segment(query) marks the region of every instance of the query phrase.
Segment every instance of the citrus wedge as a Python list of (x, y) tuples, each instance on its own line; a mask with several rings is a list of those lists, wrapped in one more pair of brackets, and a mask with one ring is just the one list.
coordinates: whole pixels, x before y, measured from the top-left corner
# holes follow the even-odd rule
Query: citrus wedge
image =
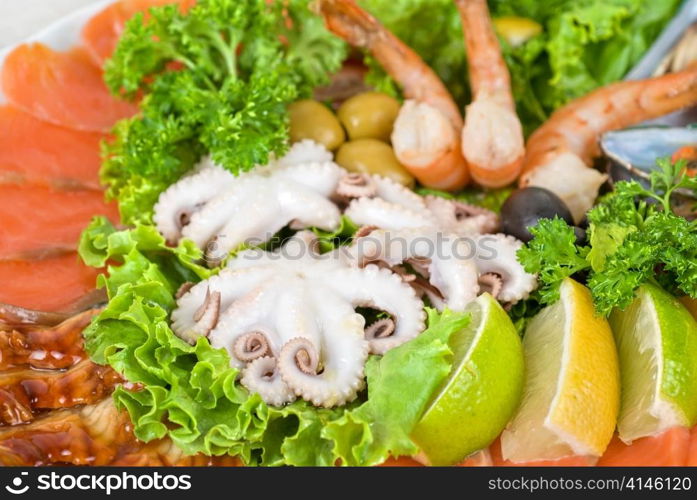
[(612, 437), (619, 408), (619, 370), (615, 346), (608, 322), (603, 318), (596, 316), (590, 293), (587, 288), (569, 278), (561, 284), (560, 300), (544, 309), (530, 321), (523, 340), (526, 368), (526, 378), (522, 403), (516, 415), (501, 436), (502, 458), (512, 462), (527, 462), (545, 460), (556, 460), (573, 455), (591, 457), (601, 456)]
[(453, 366), (451, 372), (439, 389), (412, 433), (412, 438), (421, 449), (419, 460), (432, 465), (451, 465), (461, 462), (470, 455), (489, 446), (505, 426), (517, 407), (521, 396), (524, 373), (521, 341), (508, 315), (492, 296), (485, 293), (467, 307), (472, 316), (472, 322), (463, 330), (452, 335), (449, 345), (453, 351)]
[(638, 290), (635, 300), (624, 311), (616, 310), (610, 315), (610, 321), (616, 340), (619, 352), (622, 384), (622, 401), (618, 424), (618, 436), (625, 442), (648, 436), (653, 436), (675, 426), (689, 427), (697, 422), (697, 322), (683, 305), (671, 295), (655, 285), (645, 284)]

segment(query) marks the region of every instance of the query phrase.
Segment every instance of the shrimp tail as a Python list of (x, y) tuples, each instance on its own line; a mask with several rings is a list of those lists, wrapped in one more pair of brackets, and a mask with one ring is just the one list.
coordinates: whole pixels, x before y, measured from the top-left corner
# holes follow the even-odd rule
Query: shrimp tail
[(472, 93), (476, 96), (481, 93), (491, 95), (500, 101), (502, 105), (514, 110), (515, 106), (510, 85), (510, 75), (502, 55), (500, 47), (489, 12), (486, 0), (454, 0), (460, 13), (468, 57), (468, 71)]
[(328, 29), (354, 46), (369, 51), (391, 77), (400, 85), (407, 100), (402, 107), (396, 120), (391, 138), (395, 153), (399, 161), (425, 186), (441, 189), (456, 190), (470, 182), (466, 162), (462, 154), (458, 135), (464, 124), (460, 110), (448, 90), (438, 76), (421, 58), (417, 53), (405, 44), (353, 0), (317, 0), (312, 7), (316, 12), (323, 16)]
[(623, 81), (603, 87), (569, 103), (555, 112), (548, 121), (535, 131), (528, 140), (526, 157), (524, 161), (522, 184), (534, 169), (547, 163), (560, 154), (571, 152), (580, 158), (585, 164), (590, 165), (593, 158), (599, 154), (598, 137), (605, 132), (624, 128), (674, 112), (697, 103), (697, 65), (682, 71), (643, 80)]
[(521, 176), (519, 182), (520, 187), (537, 186), (551, 190), (565, 202), (578, 222), (592, 205), (600, 188), (607, 176), (590, 167), (594, 158), (600, 154), (598, 139), (604, 132), (620, 129), (662, 116), (697, 103), (697, 66), (682, 71), (644, 80), (624, 81), (600, 88), (583, 97), (576, 99), (558, 110), (539, 128), (529, 138)]
[(381, 24), (378, 20), (362, 8), (353, 0), (317, 0), (312, 8), (324, 17), (326, 27), (353, 46), (368, 50), (392, 78), (401, 86), (406, 98), (424, 102), (436, 108), (448, 118), (456, 129), (463, 127), (463, 120), (457, 105), (448, 90), (435, 72), (422, 60), (420, 56)]
[(351, 45), (356, 47), (370, 49), (371, 44), (370, 37), (379, 35), (382, 27), (378, 21), (366, 11), (359, 7), (354, 1), (336, 0), (317, 0), (312, 5), (312, 10), (318, 14), (324, 17), (327, 29), (346, 41)]
[(501, 50), (491, 19), (486, 0), (454, 0), (460, 13), (468, 58), (469, 78), (474, 97), (473, 102), (466, 108), (466, 116), (461, 141), (463, 155), (467, 162), (472, 177), (481, 185), (494, 188), (505, 186), (516, 180), (521, 170), (525, 151), (522, 127), (516, 112), (510, 81), (510, 75), (502, 55)]

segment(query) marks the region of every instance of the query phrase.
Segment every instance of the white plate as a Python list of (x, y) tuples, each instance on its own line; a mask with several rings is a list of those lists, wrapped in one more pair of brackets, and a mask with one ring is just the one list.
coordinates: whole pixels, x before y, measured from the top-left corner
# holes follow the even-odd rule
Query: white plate
[[(40, 42), (56, 50), (63, 51), (68, 49), (80, 43), (80, 35), (82, 28), (90, 18), (115, 0), (102, 0), (78, 10), (60, 19), (46, 28), (20, 43), (35, 42)], [(18, 44), (0, 50), (0, 66), (1, 68), (6, 57)], [(6, 101), (0, 88), (0, 104)]]

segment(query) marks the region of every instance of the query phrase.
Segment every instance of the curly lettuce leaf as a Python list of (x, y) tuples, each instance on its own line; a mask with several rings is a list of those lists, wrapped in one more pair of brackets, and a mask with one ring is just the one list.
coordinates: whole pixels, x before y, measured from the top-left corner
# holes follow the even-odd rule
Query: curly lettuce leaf
[(133, 422), (135, 435), (145, 442), (169, 436), (186, 454), (237, 455), (249, 465), (369, 465), (383, 461), (392, 453), (415, 453), (415, 448), (407, 436), (434, 390), (450, 369), (448, 337), (468, 323), (469, 317), (462, 314), (429, 312), (429, 327), (422, 335), (379, 358), (371, 358), (367, 367), (369, 394), (342, 408), (323, 410), (300, 400), (281, 408), (268, 407), (257, 394), (251, 394), (236, 382), (238, 371), (231, 367), (228, 353), (223, 349), (215, 349), (202, 337), (192, 346), (175, 336), (169, 325), (169, 314), (175, 306), (174, 293), (184, 281), (198, 281), (211, 275), (212, 271), (201, 266), (201, 251), (186, 241), (175, 248), (167, 246), (154, 227), (140, 224), (131, 230), (119, 231), (104, 218), (96, 218), (83, 234), (80, 244), (80, 254), (85, 262), (98, 268), (108, 263), (108, 275), (100, 276), (100, 282), (108, 291), (109, 303), (84, 332), (86, 349), (96, 363), (110, 365), (135, 386), (118, 388), (114, 394), (117, 406), (127, 410)]

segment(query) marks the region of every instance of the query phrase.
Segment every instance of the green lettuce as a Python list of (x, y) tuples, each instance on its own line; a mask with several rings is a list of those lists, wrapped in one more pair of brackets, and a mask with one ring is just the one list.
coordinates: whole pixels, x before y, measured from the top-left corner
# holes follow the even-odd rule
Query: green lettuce
[(128, 411), (133, 422), (135, 435), (145, 442), (168, 436), (187, 454), (236, 455), (249, 465), (371, 465), (380, 463), (391, 455), (412, 454), (417, 451), (408, 434), (429, 402), (433, 391), (450, 371), (449, 336), (467, 324), (469, 317), (463, 314), (429, 312), (429, 327), (422, 335), (380, 357), (372, 357), (367, 364), (368, 392), (349, 405), (336, 409), (316, 408), (301, 400), (281, 408), (268, 407), (257, 394), (251, 394), (236, 382), (237, 373), (224, 349), (215, 349), (202, 337), (193, 347), (175, 336), (169, 326), (168, 317), (175, 305), (174, 293), (183, 282), (205, 279), (215, 272), (203, 267), (201, 251), (186, 241), (175, 248), (168, 246), (153, 226), (139, 225), (130, 230), (118, 230), (105, 218), (99, 217), (83, 232), (79, 248), (84, 262), (96, 267), (107, 265), (108, 275), (99, 276), (99, 284), (107, 288), (109, 303), (84, 332), (86, 348), (94, 362), (111, 366), (135, 386), (120, 386), (113, 395), (117, 406)]

